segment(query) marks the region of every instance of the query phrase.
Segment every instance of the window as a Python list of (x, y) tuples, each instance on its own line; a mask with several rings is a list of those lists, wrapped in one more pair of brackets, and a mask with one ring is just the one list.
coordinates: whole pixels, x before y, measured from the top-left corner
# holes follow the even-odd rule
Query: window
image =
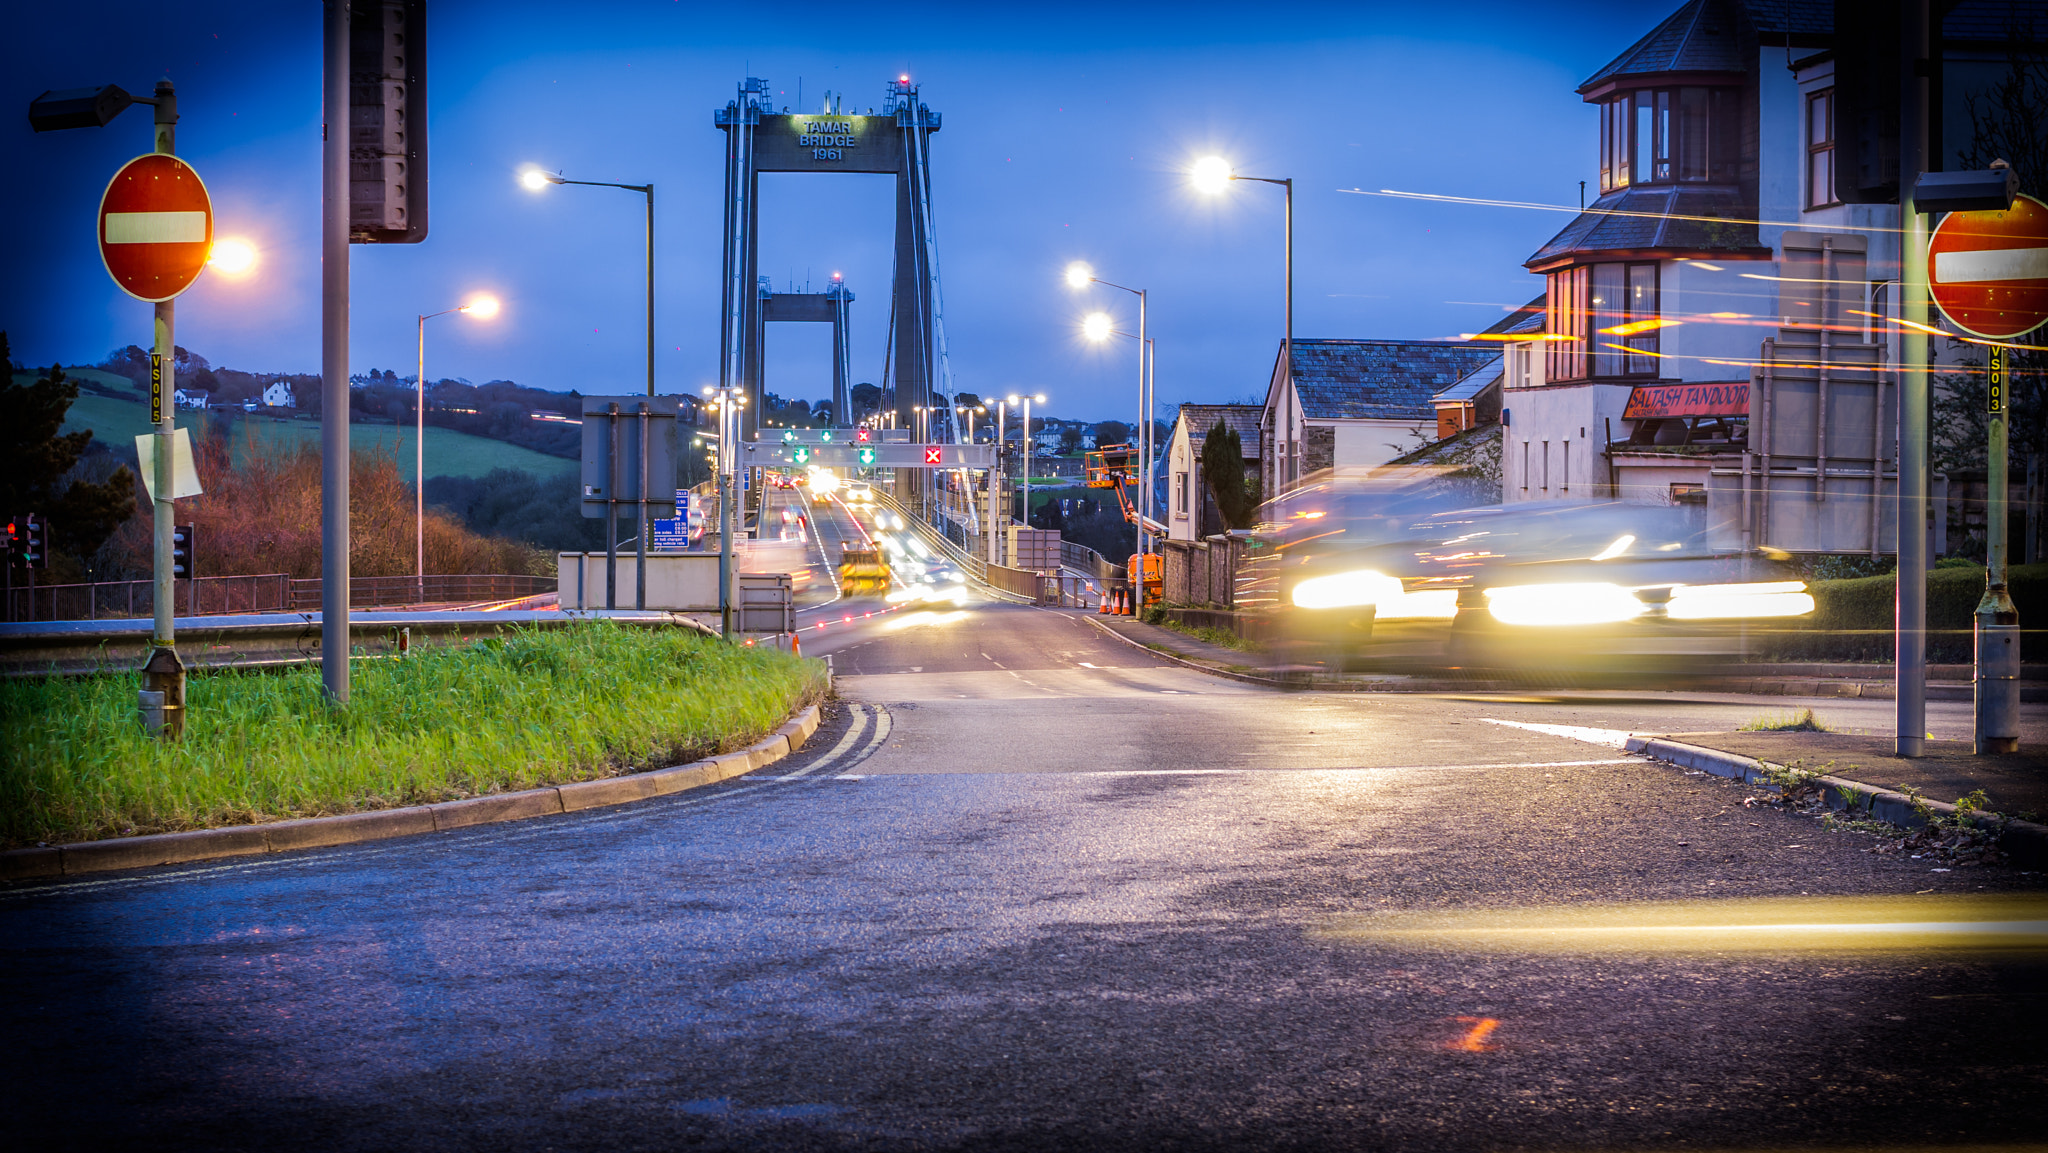
[(1542, 444), (1542, 490), (1547, 492), (1550, 487), (1550, 479), (1549, 475), (1550, 465), (1550, 459), (1549, 454), (1550, 442), (1546, 439)]
[(1526, 493), (1529, 488), (1529, 478), (1530, 474), (1529, 463), (1529, 444), (1526, 440), (1521, 443), (1522, 450), (1523, 448), (1520, 475), (1520, 489)]
[(1548, 343), (1547, 380), (1570, 380), (1600, 377), (1655, 375), (1659, 349), (1658, 265), (1651, 263), (1606, 263), (1561, 270), (1549, 275), (1547, 329), (1552, 338)]
[(1561, 444), (1561, 491), (1566, 492), (1570, 491), (1569, 470), (1570, 447), (1569, 440), (1563, 440)]
[(1176, 515), (1184, 520), (1189, 514), (1190, 503), (1189, 480), (1189, 473), (1182, 471), (1175, 473), (1176, 505)]
[(1600, 185), (1603, 193), (1638, 184), (1715, 181), (1726, 182), (1736, 180), (1740, 97), (1738, 90), (1693, 86), (1669, 89), (1643, 90), (1620, 94), (1601, 104)]
[(1837, 203), (1834, 190), (1835, 137), (1834, 108), (1834, 89), (1827, 89), (1813, 94), (1807, 98), (1807, 208), (1819, 208)]

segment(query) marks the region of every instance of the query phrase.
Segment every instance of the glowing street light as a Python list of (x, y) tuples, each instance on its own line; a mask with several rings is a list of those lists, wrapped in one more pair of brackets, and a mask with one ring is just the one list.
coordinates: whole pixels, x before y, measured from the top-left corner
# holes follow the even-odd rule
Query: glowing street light
[(1114, 330), (1112, 318), (1105, 312), (1094, 312), (1085, 317), (1083, 321), (1083, 332), (1088, 340), (1099, 343), (1111, 336)]
[(1069, 287), (1077, 289), (1085, 287), (1094, 280), (1093, 268), (1084, 262), (1076, 261), (1069, 264), (1065, 272), (1065, 278)]
[(418, 315), (418, 354), (416, 384), (416, 560), (417, 596), (424, 598), (424, 513), (423, 494), (424, 472), (424, 324), (427, 319), (458, 312), (467, 314), (477, 319), (489, 319), (497, 315), (502, 305), (494, 296), (478, 295), (465, 304), (435, 313)]
[[(1196, 161), (1189, 173), (1191, 183), (1200, 191), (1212, 194), (1222, 193), (1232, 181), (1243, 180), (1279, 185), (1285, 189), (1284, 259), (1285, 275), (1285, 322), (1283, 342), (1283, 360), (1289, 384), (1293, 383), (1292, 341), (1293, 289), (1293, 179), (1238, 175), (1224, 158), (1211, 156)], [(1283, 412), (1284, 423), (1281, 435), (1291, 436), (1295, 414)], [(1291, 451), (1284, 456), (1290, 472), (1298, 467), (1299, 451)], [(1280, 476), (1276, 470), (1276, 490), (1293, 477)]]
[[(1148, 337), (1148, 292), (1144, 289), (1133, 288), (1096, 277), (1088, 264), (1076, 261), (1067, 268), (1067, 283), (1074, 288), (1083, 288), (1090, 284), (1098, 284), (1130, 293), (1138, 298), (1139, 307), (1138, 344), (1139, 348), (1137, 450), (1141, 464), (1140, 522), (1136, 527), (1139, 553), (1150, 553), (1150, 545), (1143, 521), (1150, 516), (1151, 507), (1153, 446), (1151, 414), (1154, 406), (1152, 368), (1150, 354), (1151, 343)], [(1083, 319), (1083, 333), (1088, 339), (1099, 344), (1115, 333), (1112, 320), (1106, 313), (1096, 312)]]
[(239, 277), (253, 270), (258, 261), (258, 252), (250, 242), (237, 238), (217, 239), (210, 248), (207, 261), (208, 266), (223, 274), (233, 277)]

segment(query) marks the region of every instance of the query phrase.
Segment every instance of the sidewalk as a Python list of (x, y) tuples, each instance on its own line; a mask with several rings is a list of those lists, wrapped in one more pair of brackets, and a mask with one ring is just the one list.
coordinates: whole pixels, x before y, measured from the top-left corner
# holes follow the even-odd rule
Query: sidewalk
[(1895, 757), (1892, 736), (1815, 732), (1668, 733), (1667, 739), (1780, 766), (1815, 771), (1883, 790), (1917, 789), (1926, 799), (1949, 803), (1980, 788), (1987, 796), (1989, 809), (2010, 814), (2048, 815), (2048, 764), (2038, 752), (1990, 756), (1975, 756), (1969, 742), (1928, 740), (1921, 758)]

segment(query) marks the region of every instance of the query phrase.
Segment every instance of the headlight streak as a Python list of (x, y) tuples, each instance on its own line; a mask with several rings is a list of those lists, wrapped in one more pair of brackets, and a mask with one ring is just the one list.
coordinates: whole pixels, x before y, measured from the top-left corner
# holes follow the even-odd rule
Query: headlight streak
[(1633, 534), (1623, 534), (1590, 559), (1597, 561), (1605, 561), (1625, 554), (1635, 542), (1636, 538)]
[(1510, 625), (1547, 627), (1619, 623), (1642, 615), (1649, 608), (1626, 588), (1604, 581), (1503, 587), (1483, 590), (1489, 611), (1497, 620)]
[(1294, 586), (1290, 599), (1296, 607), (1307, 609), (1330, 609), (1374, 605), (1376, 620), (1413, 619), (1452, 619), (1457, 613), (1457, 594), (1455, 590), (1428, 590), (1406, 593), (1400, 580), (1372, 570), (1358, 570), (1305, 579)]
[(1681, 620), (1750, 619), (1798, 616), (1813, 612), (1816, 604), (1802, 581), (1720, 585), (1681, 585), (1673, 587), (1665, 610), (1668, 617)]

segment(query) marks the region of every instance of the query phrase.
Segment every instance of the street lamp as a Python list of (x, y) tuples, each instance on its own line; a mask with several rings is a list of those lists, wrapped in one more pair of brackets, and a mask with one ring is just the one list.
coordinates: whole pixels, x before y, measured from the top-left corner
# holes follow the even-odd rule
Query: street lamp
[(239, 277), (252, 271), (258, 261), (258, 252), (249, 241), (238, 238), (216, 239), (208, 251), (207, 267), (229, 276)]
[[(1153, 402), (1148, 353), (1148, 294), (1146, 290), (1128, 287), (1096, 277), (1088, 264), (1076, 261), (1065, 270), (1068, 286), (1078, 289), (1094, 283), (1128, 292), (1137, 297), (1139, 302), (1138, 361), (1138, 394), (1139, 416), (1137, 449), (1141, 463), (1140, 523), (1136, 526), (1138, 550), (1142, 555), (1151, 552), (1143, 520), (1150, 517), (1153, 482), (1152, 423), (1150, 418)], [(1096, 312), (1084, 319), (1084, 334), (1092, 341), (1101, 342), (1112, 333), (1112, 320), (1106, 313)]]
[(417, 597), (424, 600), (424, 517), (423, 491), (424, 477), (423, 422), (424, 400), (424, 325), (426, 320), (452, 313), (466, 313), (477, 319), (490, 319), (500, 311), (500, 303), (493, 297), (485, 295), (457, 307), (431, 314), (418, 314), (418, 353), (416, 383), (416, 563)]
[[(573, 180), (536, 168), (529, 168), (520, 175), (520, 183), (529, 190), (538, 192), (550, 185), (574, 185), (615, 188), (642, 193), (646, 197), (645, 254), (646, 282), (646, 395), (655, 396), (655, 268), (654, 245), (654, 184), (641, 185)], [(644, 492), (638, 527), (643, 543), (649, 530), (649, 517)], [(614, 531), (607, 520), (607, 534)]]
[[(1285, 325), (1283, 343), (1283, 361), (1286, 366), (1286, 378), (1291, 394), (1293, 383), (1292, 342), (1293, 294), (1293, 183), (1291, 178), (1272, 178), (1237, 174), (1224, 158), (1213, 156), (1197, 160), (1190, 171), (1191, 183), (1200, 191), (1216, 195), (1227, 189), (1231, 181), (1244, 180), (1279, 185), (1285, 189), (1284, 257), (1285, 277)], [(1299, 469), (1299, 451), (1290, 451), (1287, 457), (1290, 474)], [(1291, 432), (1293, 417), (1289, 411), (1279, 414), (1286, 419), (1280, 433)], [(1281, 475), (1275, 466), (1276, 489), (1288, 478)]]
[(1023, 454), (1023, 524), (1029, 527), (1030, 471), (1033, 443), (1031, 435), (1030, 405), (1035, 401), (1042, 404), (1047, 400), (1043, 393), (1023, 396), (1012, 394), (1006, 398), (1009, 405), (1022, 407), (1023, 419), (1020, 448)]
[(739, 410), (746, 404), (746, 397), (736, 389), (705, 386), (701, 391), (719, 417), (719, 431), (716, 435), (716, 466), (720, 499), (720, 556), (719, 579), (722, 634), (729, 642), (734, 636), (732, 602), (733, 576), (733, 484), (737, 466)]

